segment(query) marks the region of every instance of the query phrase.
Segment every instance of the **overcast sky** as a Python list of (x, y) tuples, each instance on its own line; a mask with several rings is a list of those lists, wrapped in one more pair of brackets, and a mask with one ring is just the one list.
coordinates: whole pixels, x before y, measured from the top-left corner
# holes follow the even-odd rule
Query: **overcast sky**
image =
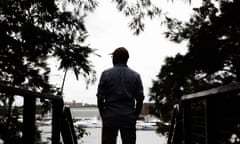
[[(97, 80), (94, 85), (90, 85), (87, 90), (84, 80), (81, 79), (77, 82), (73, 73), (68, 71), (66, 80), (63, 92), (65, 101), (70, 102), (74, 100), (77, 102), (96, 104), (96, 94), (98, 81), (102, 71), (108, 68), (112, 67), (111, 58), (109, 55), (115, 48), (122, 46), (129, 50), (130, 57), (128, 62), (128, 66), (140, 73), (143, 83), (144, 89), (144, 93), (146, 97), (145, 101), (148, 101), (148, 97), (149, 89), (152, 85), (152, 80), (155, 79), (160, 70), (162, 64), (164, 64), (164, 59), (168, 56), (173, 56), (179, 53), (185, 54), (186, 50), (186, 44), (175, 44), (164, 37), (163, 33), (165, 29), (159, 24), (161, 23), (160, 18), (150, 21), (149, 19), (146, 23), (145, 31), (138, 36), (134, 36), (133, 33), (128, 26), (129, 20), (122, 14), (118, 12), (111, 0), (105, 0), (100, 2), (98, 7), (95, 12), (89, 15), (86, 20), (86, 25), (89, 35), (86, 42), (92, 47), (97, 49), (96, 53), (101, 55), (101, 58), (93, 55), (90, 59), (97, 73)], [(158, 0), (164, 12), (166, 12), (171, 16), (187, 21), (192, 12), (192, 8), (200, 4), (201, 0), (194, 0), (191, 5), (184, 0), (175, 0), (173, 4), (170, 0)], [(51, 75), (51, 80), (53, 84), (61, 85), (64, 73), (61, 71), (53, 70)]]

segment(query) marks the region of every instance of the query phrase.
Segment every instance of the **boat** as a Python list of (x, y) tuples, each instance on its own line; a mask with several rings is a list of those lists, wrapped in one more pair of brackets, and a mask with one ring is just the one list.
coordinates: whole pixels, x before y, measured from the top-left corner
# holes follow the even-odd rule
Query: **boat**
[(136, 126), (136, 130), (156, 130), (157, 129), (157, 125), (156, 122), (149, 122), (141, 121), (137, 121)]
[(76, 120), (78, 121), (74, 122), (74, 126), (80, 126), (84, 128), (98, 128), (102, 127), (102, 123), (101, 120), (96, 119), (98, 118), (92, 118), (94, 119), (90, 119)]

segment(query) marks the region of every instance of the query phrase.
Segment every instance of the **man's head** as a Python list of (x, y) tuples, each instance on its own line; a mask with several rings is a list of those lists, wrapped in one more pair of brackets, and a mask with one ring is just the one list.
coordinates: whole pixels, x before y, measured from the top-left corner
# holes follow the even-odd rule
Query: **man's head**
[(119, 64), (127, 64), (128, 58), (129, 58), (129, 54), (126, 48), (122, 47), (118, 47), (120, 48), (115, 49), (113, 53), (112, 52), (113, 63), (114, 65)]

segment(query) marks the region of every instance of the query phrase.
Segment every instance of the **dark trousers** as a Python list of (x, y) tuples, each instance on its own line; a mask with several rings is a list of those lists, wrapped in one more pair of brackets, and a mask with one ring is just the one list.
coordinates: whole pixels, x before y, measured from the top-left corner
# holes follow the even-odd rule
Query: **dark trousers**
[(115, 144), (117, 143), (117, 139), (118, 131), (120, 131), (121, 138), (122, 142), (122, 144), (136, 144), (136, 129), (135, 127), (129, 128), (115, 128), (103, 127), (102, 130), (102, 144)]

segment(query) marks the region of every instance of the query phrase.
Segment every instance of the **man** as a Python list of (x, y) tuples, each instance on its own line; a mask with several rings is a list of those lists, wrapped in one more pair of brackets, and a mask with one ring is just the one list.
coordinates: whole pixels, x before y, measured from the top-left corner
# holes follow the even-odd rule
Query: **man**
[(113, 67), (104, 71), (101, 76), (100, 81), (98, 86), (97, 97), (98, 106), (100, 114), (102, 118), (103, 123), (102, 134), (102, 144), (116, 144), (116, 142), (118, 131), (120, 131), (122, 142), (122, 144), (136, 144), (136, 121), (141, 111), (144, 98), (142, 82), (139, 74), (127, 66), (127, 62), (129, 57), (129, 53), (124, 47), (120, 47), (115, 50), (112, 54)]

